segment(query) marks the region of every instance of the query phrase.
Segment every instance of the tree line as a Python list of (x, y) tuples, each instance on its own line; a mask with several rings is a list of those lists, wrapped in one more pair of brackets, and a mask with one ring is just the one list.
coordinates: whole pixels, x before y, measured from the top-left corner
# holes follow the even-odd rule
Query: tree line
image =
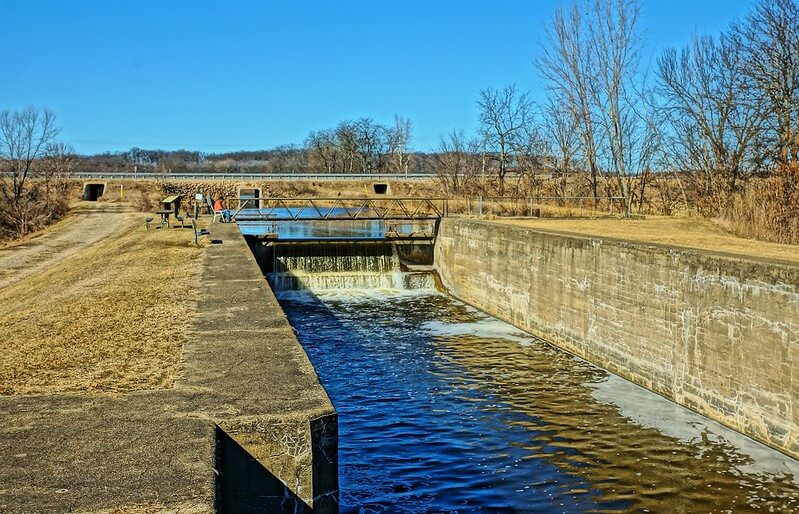
[(174, 172), (197, 170), (214, 172), (315, 173), (412, 173), (425, 172), (430, 169), (426, 154), (422, 152), (413, 152), (410, 147), (413, 135), (411, 120), (397, 114), (390, 125), (381, 124), (368, 117), (341, 122), (333, 128), (311, 131), (302, 145), (281, 145), (271, 149), (251, 151), (238, 151), (215, 154), (184, 150), (171, 151), (134, 148), (121, 152), (108, 152), (98, 155), (78, 156), (78, 171), (131, 171), (135, 166), (137, 170), (153, 172)]
[(69, 178), (74, 167), (74, 156), (71, 147), (57, 140), (60, 129), (57, 125), (55, 115), (50, 111), (29, 107), (19, 111), (0, 111), (0, 240), (12, 237), (20, 237), (39, 228), (64, 215), (68, 209)]
[(269, 150), (207, 154), (199, 152), (132, 149), (128, 151), (80, 158), (79, 168), (128, 170), (134, 165), (144, 170), (179, 171), (196, 168), (217, 171), (364, 173), (436, 172), (452, 194), (463, 191), (475, 177), (495, 177), (498, 195), (506, 194), (506, 179), (543, 175), (560, 177), (581, 176), (593, 196), (617, 194), (630, 203), (644, 204), (648, 187), (668, 174), (676, 185), (678, 201), (691, 202), (691, 195), (700, 192), (718, 205), (742, 190), (748, 179), (795, 165), (799, 146), (799, 11), (795, 0), (758, 0), (747, 16), (718, 35), (699, 35), (686, 47), (665, 50), (649, 67), (641, 51), (645, 44), (638, 0), (573, 0), (549, 18), (535, 67), (546, 87), (545, 100), (534, 101), (531, 93), (511, 85), (481, 89), (476, 100), (478, 110), (477, 129), (470, 134), (458, 129), (443, 135), (437, 147), (428, 153), (411, 151), (412, 121), (399, 115), (387, 126), (369, 118), (345, 121), (331, 128), (312, 131), (301, 145), (283, 145)]
[[(539, 98), (513, 84), (482, 89), (475, 100), (478, 113), (475, 131), (451, 130), (431, 152), (412, 151), (413, 125), (409, 119), (398, 115), (387, 125), (367, 117), (338, 123), (335, 127), (311, 131), (302, 143), (263, 150), (209, 154), (184, 150), (172, 151), (139, 149), (98, 155), (57, 157), (74, 169), (97, 171), (172, 171), (362, 173), (434, 173), (447, 194), (519, 195), (540, 194), (622, 197), (630, 212), (658, 211), (668, 214), (678, 209), (776, 227), (778, 240), (799, 242), (799, 9), (795, 0), (756, 0), (748, 14), (718, 34), (695, 36), (686, 47), (667, 49), (649, 65), (642, 52), (645, 45), (639, 0), (571, 0), (548, 19), (534, 67), (546, 86)], [(57, 154), (47, 149), (54, 136), (22, 158), (10, 129), (4, 129), (0, 160), (8, 176), (20, 177), (24, 185), (2, 183), (7, 202), (17, 206), (31, 167)], [(6, 126), (36, 124), (42, 135), (52, 135), (51, 114), (29, 111), (3, 114)]]
[(451, 193), (469, 189), (470, 182), (490, 170), (497, 178), (499, 194), (503, 194), (509, 169), (518, 179), (526, 174), (535, 183), (535, 171), (549, 170), (559, 181), (548, 191), (563, 194), (568, 187), (578, 187), (581, 194), (622, 196), (630, 211), (643, 210), (655, 200), (649, 196), (654, 188), (658, 206), (668, 214), (675, 208), (728, 218), (734, 224), (748, 224), (741, 232), (756, 232), (754, 225), (774, 227), (763, 236), (785, 242), (799, 242), (799, 8), (794, 0), (758, 0), (744, 17), (717, 35), (698, 35), (685, 47), (665, 50), (648, 68), (641, 51), (644, 45), (640, 3), (636, 0), (574, 0), (556, 11), (547, 23), (535, 66), (546, 87), (546, 99), (537, 103), (513, 85), (482, 90), (478, 96), (479, 128), (471, 138), (458, 129), (444, 136), (437, 151), (438, 173)]
[(794, 0), (759, 0), (745, 19), (734, 24), (720, 35), (699, 35), (685, 48), (667, 50), (656, 59), (654, 73), (644, 68), (640, 5), (637, 0), (577, 0), (556, 11), (547, 24), (536, 67), (546, 86), (546, 100), (537, 103), (513, 85), (482, 90), (477, 100), (480, 115), (478, 132), (467, 140), (459, 130), (443, 137), (438, 152), (445, 155), (453, 186), (464, 183), (463, 171), (484, 171), (487, 164), (480, 159), (462, 160), (460, 154), (486, 153), (502, 187), (507, 171), (548, 168), (561, 176), (582, 172), (594, 196), (600, 195), (603, 187), (630, 200), (643, 197), (645, 186), (653, 171), (671, 174), (684, 190), (691, 189), (724, 199), (739, 191), (746, 179), (796, 165), (799, 145), (799, 10)]

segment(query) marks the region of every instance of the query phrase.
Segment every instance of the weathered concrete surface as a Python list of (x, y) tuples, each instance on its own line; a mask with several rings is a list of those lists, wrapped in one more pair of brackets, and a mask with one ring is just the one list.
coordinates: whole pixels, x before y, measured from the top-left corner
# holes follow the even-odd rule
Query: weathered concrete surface
[(448, 219), (441, 222), (434, 260), (444, 283), (455, 296), (587, 360), (799, 459), (799, 267), (791, 264), (738, 259), (697, 251), (545, 232), (484, 222)]
[(163, 391), (128, 395), (117, 399), (68, 396), (1, 398), (0, 403), (0, 512), (96, 512), (104, 509), (146, 505), (161, 506), (188, 512), (213, 512), (215, 503), (215, 437), (213, 425), (208, 420), (189, 417), (185, 411), (176, 407)]
[[(216, 420), (221, 430), (273, 475), (280, 480), (299, 501), (317, 512), (338, 511), (337, 467), (337, 420), (335, 411), (312, 366), (274, 296), (246, 242), (234, 224), (215, 224), (211, 236), (215, 243), (208, 248), (203, 273), (204, 294), (199, 304), (193, 340), (184, 350), (184, 376), (176, 382), (176, 391), (201, 394), (198, 411)], [(244, 498), (243, 493), (236, 510), (277, 511), (283, 509), (293, 512), (293, 504), (289, 506), (282, 490), (276, 498)], [(271, 500), (285, 504), (276, 506)]]
[(208, 247), (203, 269), (203, 291), (189, 344), (184, 347), (182, 372), (173, 389), (137, 392), (118, 397), (96, 397), (69, 395), (0, 397), (0, 512), (91, 512), (147, 506), (151, 509), (185, 512), (338, 512), (337, 452), (337, 418), (332, 405), (236, 226), (216, 223), (211, 232), (216, 243)]

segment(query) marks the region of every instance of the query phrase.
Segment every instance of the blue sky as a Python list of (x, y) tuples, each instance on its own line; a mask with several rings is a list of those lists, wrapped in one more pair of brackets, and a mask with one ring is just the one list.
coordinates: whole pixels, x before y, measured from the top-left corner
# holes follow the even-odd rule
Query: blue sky
[[(53, 109), (63, 127), (62, 138), (82, 153), (122, 150), (133, 146), (170, 149), (185, 148), (214, 152), (261, 148), (302, 141), (310, 130), (330, 127), (342, 120), (368, 116), (387, 124), (396, 112), (412, 119), (414, 126), (414, 148), (428, 149), (436, 145), (440, 135), (453, 128), (474, 129), (476, 114), (474, 101), (480, 88), (514, 83), (535, 93), (541, 90), (533, 63), (545, 23), (562, 0), (454, 1), (261, 1), (62, 1), (0, 0), (0, 48), (4, 48), (0, 78), (0, 111), (31, 105)], [(642, 24), (647, 34), (647, 59), (666, 47), (684, 45), (694, 33), (714, 33), (745, 14), (752, 0), (642, 0)]]

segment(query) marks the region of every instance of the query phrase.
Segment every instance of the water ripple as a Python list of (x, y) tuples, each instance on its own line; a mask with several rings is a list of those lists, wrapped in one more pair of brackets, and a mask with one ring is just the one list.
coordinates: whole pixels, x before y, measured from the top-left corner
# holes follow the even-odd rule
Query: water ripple
[(557, 350), (470, 307), (433, 292), (392, 296), (384, 291), (373, 297), (361, 291), (352, 303), (340, 292), (316, 302), (307, 295), (289, 295), (280, 300), (339, 412), (341, 512), (693, 512), (791, 512), (798, 508), (799, 496), (794, 479), (796, 462), (745, 438), (733, 436), (708, 421), (567, 354)]

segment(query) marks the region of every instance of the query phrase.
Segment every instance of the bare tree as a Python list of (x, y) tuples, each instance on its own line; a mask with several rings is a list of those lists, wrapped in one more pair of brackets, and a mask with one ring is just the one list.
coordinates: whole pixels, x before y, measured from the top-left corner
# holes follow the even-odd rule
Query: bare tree
[(747, 65), (745, 53), (739, 39), (733, 35), (725, 34), (718, 39), (707, 36), (697, 38), (686, 48), (679, 52), (673, 49), (667, 51), (658, 59), (659, 90), (669, 122), (667, 139), (669, 151), (672, 155), (678, 168), (688, 173), (696, 192), (715, 199), (716, 207), (729, 200), (738, 190), (742, 180), (759, 169), (765, 157), (760, 140), (769, 110), (762, 97), (753, 86), (752, 79), (743, 71)]
[(359, 145), (356, 126), (351, 122), (342, 122), (335, 128), (335, 140), (341, 156), (341, 171), (347, 173), (353, 173), (356, 169), (359, 160), (358, 145)]
[(532, 119), (513, 142), (513, 151), (516, 170), (516, 181), (514, 187), (514, 195), (518, 196), (534, 194), (539, 194), (542, 184), (541, 173), (545, 168), (546, 155), (548, 151), (546, 142), (542, 128)]
[(551, 93), (555, 96), (564, 100), (578, 124), (581, 143), (581, 151), (587, 167), (592, 194), (597, 202), (600, 171), (597, 159), (597, 137), (595, 125), (595, 114), (592, 107), (592, 85), (598, 80), (592, 45), (588, 35), (587, 7), (586, 2), (574, 2), (566, 9), (557, 9), (551, 21), (545, 28), (545, 39), (537, 66)]
[(471, 183), (474, 179), (478, 169), (480, 157), (478, 151), (479, 143), (474, 140), (469, 140), (462, 130), (453, 130), (442, 137), (434, 155), (435, 174), (446, 192), (451, 195), (455, 195), (468, 191)]
[(388, 150), (388, 139), (387, 137), (388, 129), (370, 118), (362, 118), (353, 122), (355, 150), (361, 165), (362, 172), (366, 173), (382, 170)]
[(389, 151), (391, 156), (391, 166), (396, 173), (407, 173), (410, 160), (409, 145), (412, 138), (412, 124), (410, 120), (400, 115), (394, 115), (394, 125), (387, 130), (387, 135)]
[(4, 205), (0, 212), (0, 223), (11, 228), (15, 235), (21, 236), (26, 234), (45, 218), (49, 217), (50, 213), (42, 209), (40, 198), (42, 192), (36, 183), (30, 184), (41, 172), (41, 161), (47, 154), (48, 146), (53, 143), (59, 132), (56, 125), (55, 116), (51, 111), (29, 107), (19, 111), (3, 111), (0, 115), (0, 172), (0, 194), (3, 198)]
[(746, 65), (742, 71), (748, 75), (769, 103), (768, 140), (770, 157), (781, 166), (799, 162), (799, 9), (794, 0), (759, 0), (744, 22), (734, 24), (733, 32), (743, 47)]
[(75, 167), (75, 156), (73, 148), (68, 144), (60, 142), (55, 142), (47, 145), (42, 162), (40, 178), (44, 185), (44, 196), (47, 210), (52, 212), (66, 207), (64, 201), (69, 191), (69, 182)]
[(650, 120), (649, 104), (643, 98), (649, 93), (645, 75), (640, 72), (642, 38), (639, 26), (640, 9), (637, 0), (576, 0), (567, 11), (559, 10), (547, 28), (547, 43), (538, 64), (552, 94), (570, 108), (580, 130), (583, 157), (589, 170), (592, 193), (597, 199), (599, 178), (603, 170), (614, 177), (618, 192), (626, 199), (628, 211), (632, 207), (633, 179), (646, 172), (650, 164), (651, 146), (656, 139), (651, 132), (656, 127)]
[(588, 38), (595, 55), (593, 61), (596, 67), (597, 80), (592, 83), (590, 89), (593, 97), (594, 109), (602, 127), (604, 144), (608, 161), (606, 167), (615, 177), (621, 194), (629, 204), (631, 197), (630, 175), (636, 172), (633, 161), (638, 155), (634, 139), (641, 128), (637, 87), (640, 58), (639, 49), (643, 44), (638, 28), (640, 9), (636, 0), (594, 0), (591, 5), (591, 21)]
[(492, 155), (493, 160), (497, 163), (500, 195), (504, 194), (504, 182), (508, 167), (514, 158), (513, 149), (524, 136), (532, 121), (533, 105), (528, 93), (520, 93), (513, 84), (498, 90), (487, 88), (480, 91), (477, 103), (480, 112), (479, 117), (480, 126)]
[(566, 196), (568, 178), (575, 164), (579, 142), (579, 123), (575, 116), (575, 110), (566, 105), (567, 100), (550, 98), (544, 109), (543, 126), (545, 138), (549, 145), (548, 152), (552, 159), (555, 172), (559, 177), (559, 190), (561, 196)]
[(332, 173), (336, 172), (341, 160), (340, 149), (335, 130), (322, 130), (320, 131), (312, 131), (306, 139), (305, 145), (309, 152), (309, 167), (320, 166), (326, 173)]

